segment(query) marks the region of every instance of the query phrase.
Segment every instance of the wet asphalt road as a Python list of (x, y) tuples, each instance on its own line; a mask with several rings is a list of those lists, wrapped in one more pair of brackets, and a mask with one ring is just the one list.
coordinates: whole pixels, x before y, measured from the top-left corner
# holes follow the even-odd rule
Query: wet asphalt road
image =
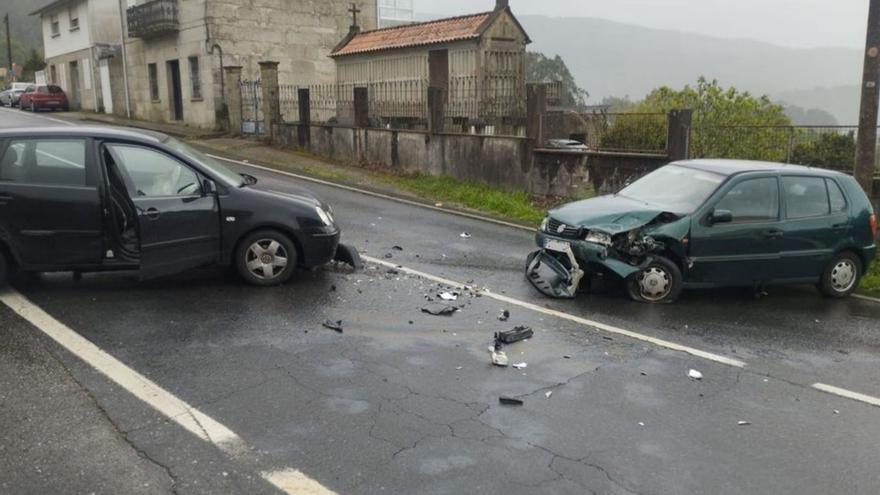
[[(438, 284), (372, 267), (362, 274), (331, 268), (302, 274), (284, 288), (264, 290), (243, 286), (221, 270), (207, 269), (161, 281), (140, 284), (127, 274), (87, 275), (78, 284), (67, 274), (45, 275), (15, 284), (30, 300), (118, 359), (237, 432), (254, 451), (246, 461), (231, 458), (176, 426), (49, 340), (6, 307), (0, 306), (0, 470), (0, 493), (279, 493), (257, 476), (258, 472), (292, 466), (339, 493), (800, 493), (876, 493), (880, 484), (880, 408), (818, 392), (809, 386), (819, 382), (880, 396), (880, 305), (863, 300), (826, 301), (809, 288), (774, 289), (761, 301), (742, 291), (690, 292), (674, 306), (653, 307), (632, 304), (614, 291), (563, 302), (540, 299), (522, 278), (522, 261), (534, 242), (530, 233), (316, 185), (308, 185), (334, 206), (346, 239), (371, 255), (435, 275), (490, 288), (515, 298), (747, 362), (743, 371), (516, 307), (505, 324), (495, 317), (504, 306), (490, 298), (463, 297), (463, 311), (448, 319), (420, 314), (425, 295), (436, 292)], [(486, 350), (493, 332), (522, 324), (536, 328), (536, 338), (507, 349), (513, 362), (528, 362), (526, 370), (491, 368)], [(283, 190), (296, 180), (248, 169), (271, 187)], [(343, 336), (320, 328), (327, 317), (347, 321)], [(498, 405), (500, 394), (524, 399), (521, 409)], [(18, 122), (16, 115), (0, 109), (0, 126)], [(700, 383), (686, 378), (690, 368), (704, 372)]]

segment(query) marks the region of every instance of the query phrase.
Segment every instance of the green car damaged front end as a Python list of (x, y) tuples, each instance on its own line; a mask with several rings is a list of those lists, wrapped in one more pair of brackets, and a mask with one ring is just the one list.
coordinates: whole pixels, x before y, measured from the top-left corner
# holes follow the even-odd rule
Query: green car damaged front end
[(645, 208), (645, 204), (633, 205), (626, 198), (606, 197), (566, 206), (554, 211), (545, 219), (536, 235), (536, 242), (540, 250), (529, 255), (526, 266), (526, 277), (539, 292), (552, 298), (574, 298), (584, 282), (596, 275), (611, 275), (626, 280), (637, 275), (651, 262), (654, 255), (661, 255), (669, 259), (685, 260), (691, 217)]

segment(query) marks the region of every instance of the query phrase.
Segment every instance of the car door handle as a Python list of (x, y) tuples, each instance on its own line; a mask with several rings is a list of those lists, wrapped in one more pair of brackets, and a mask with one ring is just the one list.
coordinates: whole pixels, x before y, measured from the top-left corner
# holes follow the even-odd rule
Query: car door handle
[(844, 230), (850, 227), (849, 223), (839, 223), (841, 224), (836, 224), (832, 226), (832, 229), (837, 230)]
[(780, 238), (784, 236), (784, 232), (781, 230), (777, 230), (773, 229), (775, 230), (768, 230), (763, 233), (764, 237), (768, 239)]
[(147, 218), (151, 220), (155, 220), (159, 219), (161, 215), (158, 209), (154, 208), (151, 207), (145, 211)]

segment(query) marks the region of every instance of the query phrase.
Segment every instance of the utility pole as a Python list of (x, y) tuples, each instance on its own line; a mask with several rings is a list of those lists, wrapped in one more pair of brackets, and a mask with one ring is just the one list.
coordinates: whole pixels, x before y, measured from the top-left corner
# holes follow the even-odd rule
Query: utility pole
[(10, 83), (14, 78), (14, 70), (12, 56), (11, 37), (9, 21), (9, 14), (7, 13), (4, 18), (6, 34), (8, 69), (8, 73), (7, 75)]
[(131, 111), (131, 102), (129, 88), (127, 58), (126, 35), (126, 12), (124, 0), (119, 0), (117, 4), (120, 11), (120, 30), (121, 36), (120, 40), (121, 46), (123, 71), (124, 89), (126, 111), (126, 115), (129, 120), (132, 116)]
[(875, 170), (877, 147), (877, 136), (878, 104), (880, 104), (880, 51), (880, 0), (870, 0), (862, 92), (855, 172), (855, 177), (870, 197), (873, 191), (873, 178)]

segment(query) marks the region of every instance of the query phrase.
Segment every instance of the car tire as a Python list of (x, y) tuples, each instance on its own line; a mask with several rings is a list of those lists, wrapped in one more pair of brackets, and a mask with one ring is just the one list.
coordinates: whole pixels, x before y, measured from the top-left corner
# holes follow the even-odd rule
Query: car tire
[(826, 297), (838, 299), (846, 298), (850, 296), (858, 289), (863, 272), (863, 264), (860, 258), (854, 253), (848, 251), (836, 255), (826, 267), (823, 273), (818, 288)]
[(667, 304), (675, 302), (681, 294), (683, 287), (683, 277), (680, 269), (674, 262), (667, 258), (660, 256), (655, 256), (642, 270), (627, 279), (627, 290), (631, 299), (637, 302), (652, 304)]
[(290, 280), (296, 268), (298, 259), (298, 252), (294, 243), (288, 236), (276, 230), (262, 230), (253, 233), (241, 240), (235, 254), (234, 263), (240, 276), (248, 283), (252, 285), (267, 287), (282, 285)]

